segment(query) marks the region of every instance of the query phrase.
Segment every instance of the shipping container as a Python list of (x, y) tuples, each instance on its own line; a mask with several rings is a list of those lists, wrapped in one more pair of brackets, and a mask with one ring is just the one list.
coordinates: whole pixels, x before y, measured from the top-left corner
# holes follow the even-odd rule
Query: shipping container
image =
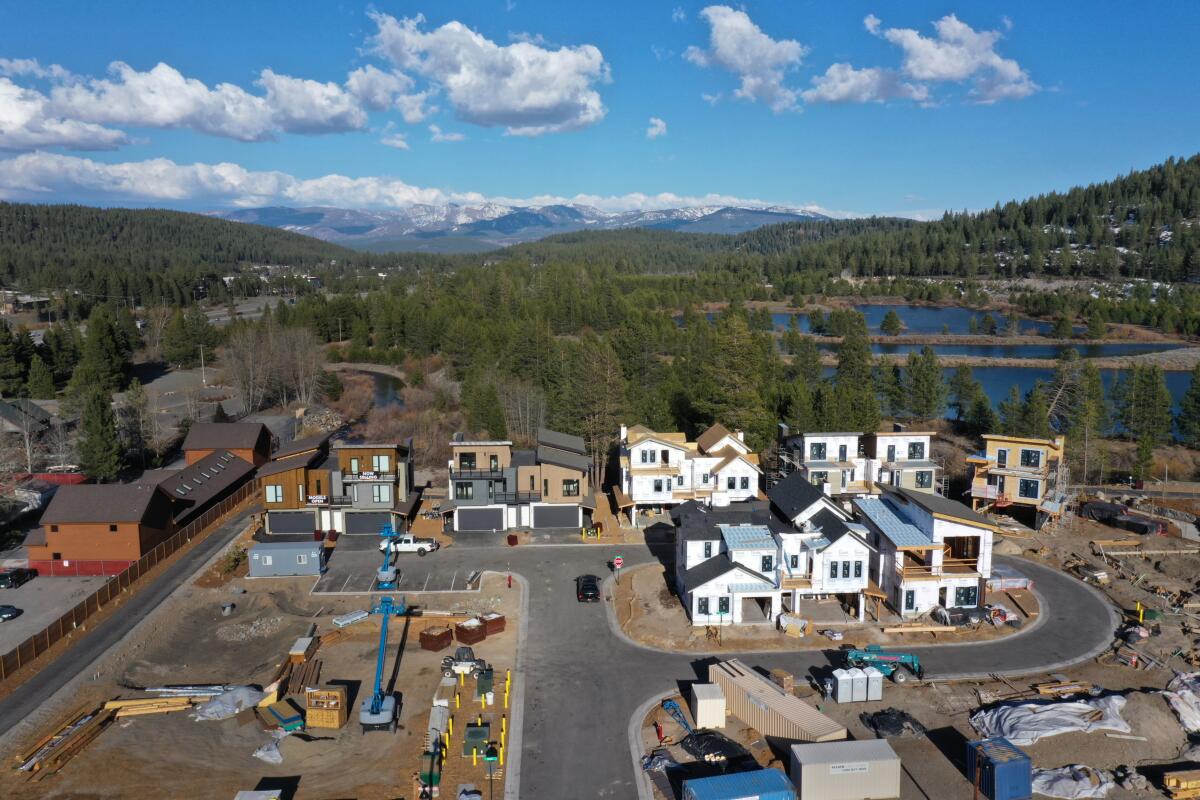
[(477, 619), (471, 619), (455, 624), (455, 639), (460, 643), (466, 645), (473, 645), (484, 640), (487, 636), (487, 632), (484, 624)]
[(832, 741), (846, 738), (846, 729), (794, 695), (785, 694), (770, 680), (749, 668), (737, 658), (709, 665), (709, 682), (720, 686), (724, 694), (728, 710), (736, 717), (765, 736), (774, 736), (803, 742)]
[(714, 684), (704, 683), (697, 683), (692, 685), (692, 711), (693, 719), (697, 728), (704, 728), (717, 729), (724, 728), (726, 720), (726, 708), (725, 697), (721, 687)]
[(490, 612), (480, 617), (484, 625), (486, 633), (489, 636), (503, 632), (506, 627), (506, 619), (504, 615), (494, 612)]
[(453, 639), (453, 633), (450, 628), (443, 626), (425, 628), (419, 635), (419, 642), (422, 649), (432, 652), (437, 652), (449, 647), (452, 643)]
[(795, 745), (791, 747), (789, 774), (798, 791), (799, 800), (889, 800), (900, 797), (901, 762), (886, 740), (863, 740)]
[(682, 800), (797, 800), (797, 794), (789, 779), (781, 771), (773, 769), (764, 769), (755, 771), (729, 774), (683, 781)]
[(973, 786), (978, 786), (982, 795), (992, 800), (1029, 800), (1032, 796), (1032, 763), (1028, 755), (1003, 737), (988, 738), (967, 743), (967, 777)]

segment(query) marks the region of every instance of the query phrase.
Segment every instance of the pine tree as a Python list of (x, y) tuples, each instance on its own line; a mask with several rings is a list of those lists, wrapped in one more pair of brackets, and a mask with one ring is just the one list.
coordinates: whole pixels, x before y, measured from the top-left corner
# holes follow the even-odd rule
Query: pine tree
[(1177, 425), (1181, 441), (1189, 447), (1200, 448), (1200, 363), (1191, 372), (1190, 384), (1188, 389), (1181, 400), (1179, 413), (1177, 419)]
[(167, 363), (185, 369), (190, 368), (198, 364), (198, 344), (193, 337), (182, 311), (177, 309), (164, 329), (162, 347), (163, 357)]
[(961, 365), (956, 368), (949, 381), (950, 407), (954, 409), (956, 421), (963, 420), (974, 401), (976, 395), (982, 392), (982, 387), (974, 377), (970, 366)]
[(1100, 339), (1104, 337), (1107, 332), (1105, 316), (1101, 310), (1097, 308), (1088, 314), (1086, 332), (1085, 334), (1088, 339)]
[(908, 408), (917, 419), (933, 419), (942, 415), (945, 409), (947, 388), (943, 379), (941, 366), (938, 358), (932, 347), (927, 345), (918, 353), (909, 353), (905, 373), (905, 384)]
[(52, 374), (40, 355), (34, 354), (31, 360), (26, 390), (31, 398), (38, 399), (53, 399), (55, 395), (55, 388)]
[(1147, 475), (1152, 463), (1154, 447), (1170, 435), (1173, 423), (1171, 412), (1172, 399), (1161, 368), (1156, 364), (1144, 366), (1134, 366), (1123, 381), (1118, 392), (1120, 419), (1130, 436), (1137, 444), (1135, 473), (1140, 479)]
[(7, 397), (13, 397), (18, 395), (24, 390), (24, 383), (23, 370), (17, 354), (17, 342), (11, 331), (4, 322), (0, 320), (0, 396)]
[(1051, 333), (1052, 338), (1065, 339), (1073, 337), (1073, 328), (1070, 319), (1065, 315), (1060, 315), (1055, 320)]
[(820, 381), (822, 373), (821, 355), (817, 344), (813, 339), (805, 337), (801, 339), (796, 349), (793, 364), (798, 376), (812, 385)]
[(964, 424), (968, 431), (977, 436), (995, 433), (1000, 429), (1001, 425), (987, 395), (981, 391), (975, 395), (965, 415)]
[(881, 332), (890, 336), (897, 336), (903, 331), (903, 324), (901, 319), (894, 309), (889, 309), (882, 320), (880, 327)]
[(834, 413), (838, 422), (836, 429), (870, 431), (876, 430), (880, 419), (880, 411), (873, 378), (873, 360), (865, 322), (860, 314), (856, 314), (854, 319), (845, 319), (842, 340), (837, 349), (838, 362), (834, 377)]
[(1039, 381), (1027, 395), (1021, 409), (1018, 435), (1022, 436), (1047, 439), (1052, 438), (1053, 434), (1050, 424), (1049, 406), (1045, 386)]
[(1001, 433), (1008, 436), (1020, 436), (1022, 428), (1022, 413), (1024, 405), (1018, 386), (1014, 385), (1005, 400), (1001, 401), (998, 408)]
[(108, 482), (117, 479), (121, 466), (121, 448), (108, 393), (99, 387), (94, 387), (85, 394), (82, 411), (81, 432), (78, 448), (81, 468), (86, 475), (100, 482)]
[(888, 415), (895, 418), (903, 416), (906, 409), (906, 394), (902, 371), (899, 364), (894, 363), (889, 366), (880, 367), (878, 379), (878, 393), (886, 403)]

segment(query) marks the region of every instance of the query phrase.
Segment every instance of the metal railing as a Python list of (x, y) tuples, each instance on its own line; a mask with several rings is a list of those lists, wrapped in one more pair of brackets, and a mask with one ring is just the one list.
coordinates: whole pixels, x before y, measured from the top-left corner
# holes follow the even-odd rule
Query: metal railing
[(904, 565), (897, 561), (897, 572), (905, 578), (937, 577), (949, 575), (964, 575), (978, 572), (978, 560), (974, 558), (962, 559), (951, 559), (944, 559), (940, 565)]
[(397, 474), (393, 472), (379, 472), (365, 471), (356, 473), (347, 472), (342, 475), (343, 480), (358, 481), (362, 480), (367, 481), (396, 481)]
[(250, 480), (235, 492), (206, 511), (199, 517), (113, 577), (99, 589), (40, 631), (34, 634), (0, 657), (0, 681), (6, 680), (22, 667), (37, 660), (59, 641), (77, 631), (84, 622), (123, 593), (142, 576), (194, 539), (202, 539), (211, 533), (226, 516), (240, 509), (243, 504), (257, 496), (257, 482)]
[(492, 498), (495, 502), (504, 503), (517, 503), (540, 502), (542, 498), (541, 492), (495, 492)]

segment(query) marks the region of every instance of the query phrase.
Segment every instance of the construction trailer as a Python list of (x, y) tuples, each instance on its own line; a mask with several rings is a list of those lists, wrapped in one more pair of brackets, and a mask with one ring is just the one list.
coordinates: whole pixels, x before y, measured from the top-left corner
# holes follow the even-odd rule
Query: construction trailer
[(785, 774), (777, 769), (761, 769), (755, 771), (732, 773), (710, 777), (687, 780), (683, 782), (682, 800), (797, 800), (796, 790)]
[(304, 541), (285, 541), (255, 542), (248, 551), (249, 578), (313, 576), (320, 576), (325, 569), (324, 550), (323, 544), (309, 537)]
[(739, 660), (733, 659), (709, 665), (709, 682), (718, 685), (724, 693), (729, 712), (765, 736), (779, 737), (801, 742), (823, 742), (843, 740), (847, 737), (846, 728), (793, 695), (784, 693), (780, 687)]
[(901, 761), (885, 739), (870, 740), (801, 744), (791, 746), (789, 774), (799, 793), (800, 800), (888, 800), (901, 797)]

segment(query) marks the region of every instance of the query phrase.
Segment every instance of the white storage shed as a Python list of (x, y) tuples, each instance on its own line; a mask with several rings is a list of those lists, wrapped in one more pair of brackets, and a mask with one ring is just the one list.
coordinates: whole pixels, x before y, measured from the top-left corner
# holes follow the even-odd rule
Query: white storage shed
[(900, 797), (901, 775), (901, 762), (886, 740), (864, 740), (802, 744), (792, 745), (788, 775), (798, 790), (799, 800), (892, 800)]
[(724, 693), (720, 686), (710, 683), (694, 683), (692, 687), (692, 714), (697, 728), (706, 728), (721, 729), (725, 727), (726, 719), (726, 707)]

